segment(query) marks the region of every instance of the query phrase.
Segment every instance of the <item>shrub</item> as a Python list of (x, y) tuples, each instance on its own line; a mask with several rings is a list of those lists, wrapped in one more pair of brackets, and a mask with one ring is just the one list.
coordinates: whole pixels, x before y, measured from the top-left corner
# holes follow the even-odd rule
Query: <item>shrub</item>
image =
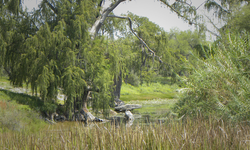
[(179, 113), (179, 117), (185, 115), (194, 117), (199, 115), (206, 116), (212, 115), (229, 119), (238, 120), (244, 120), (250, 118), (249, 111), (249, 107), (250, 101), (249, 97), (250, 91), (250, 85), (249, 74), (250, 68), (249, 63), (250, 59), (249, 50), (249, 42), (248, 33), (245, 32), (236, 34), (228, 33), (226, 37), (217, 42), (214, 47), (215, 49), (215, 54), (211, 57), (205, 60), (193, 55), (197, 63), (193, 64), (186, 62), (190, 70), (192, 70), (192, 75), (190, 75), (186, 83), (189, 88), (189, 90), (181, 97), (179, 101), (175, 106), (174, 111)]
[(134, 86), (139, 86), (140, 84), (140, 78), (133, 72), (131, 72), (127, 77), (126, 82)]

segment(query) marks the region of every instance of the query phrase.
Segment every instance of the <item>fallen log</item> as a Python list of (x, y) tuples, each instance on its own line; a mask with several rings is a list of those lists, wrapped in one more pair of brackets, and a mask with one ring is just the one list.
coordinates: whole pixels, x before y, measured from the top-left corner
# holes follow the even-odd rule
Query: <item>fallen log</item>
[(115, 107), (115, 111), (123, 112), (128, 111), (132, 111), (130, 110), (141, 108), (142, 106), (143, 105), (135, 104), (126, 104), (121, 106)]

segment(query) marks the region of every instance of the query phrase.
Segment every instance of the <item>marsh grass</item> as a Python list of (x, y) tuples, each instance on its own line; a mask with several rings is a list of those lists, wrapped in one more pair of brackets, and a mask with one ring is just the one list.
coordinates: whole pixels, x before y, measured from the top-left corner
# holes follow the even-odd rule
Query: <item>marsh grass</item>
[(243, 123), (239, 124), (232, 124), (228, 122), (224, 122), (223, 120), (216, 120), (211, 118), (205, 120), (201, 119), (193, 120), (187, 119), (184, 121), (170, 121), (165, 124), (135, 125), (127, 128), (123, 123), (119, 126), (115, 126), (108, 123), (104, 124), (90, 124), (87, 128), (81, 123), (59, 123), (56, 125), (51, 126), (38, 133), (32, 134), (28, 134), (25, 132), (20, 132), (4, 133), (0, 134), (0, 149), (108, 149), (112, 150), (123, 149), (195, 149), (249, 149), (250, 145), (249, 140), (249, 126)]

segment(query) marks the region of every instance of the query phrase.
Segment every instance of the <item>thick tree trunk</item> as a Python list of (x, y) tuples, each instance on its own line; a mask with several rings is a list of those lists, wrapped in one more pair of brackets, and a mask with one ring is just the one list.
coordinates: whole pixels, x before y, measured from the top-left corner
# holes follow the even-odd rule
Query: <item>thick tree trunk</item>
[(114, 91), (114, 95), (116, 99), (120, 99), (120, 95), (122, 83), (122, 72), (120, 69), (120, 72), (117, 78), (116, 76), (114, 79), (114, 84), (115, 86)]
[(84, 91), (83, 99), (82, 108), (80, 112), (80, 113), (84, 115), (85, 120), (85, 124), (86, 123), (89, 121), (87, 120), (94, 121), (97, 119), (88, 111), (87, 107), (87, 103), (90, 96), (90, 92), (92, 91), (89, 90), (85, 92)]

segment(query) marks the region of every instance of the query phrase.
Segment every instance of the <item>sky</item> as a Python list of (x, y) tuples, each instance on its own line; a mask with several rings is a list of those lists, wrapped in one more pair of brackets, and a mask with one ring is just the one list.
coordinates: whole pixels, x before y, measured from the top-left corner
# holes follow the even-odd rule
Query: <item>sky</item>
[(149, 18), (149, 20), (157, 24), (161, 27), (164, 28), (165, 31), (170, 31), (171, 28), (175, 28), (176, 27), (180, 29), (181, 30), (185, 30), (192, 29), (192, 25), (191, 27), (188, 23), (185, 23), (182, 19), (178, 18), (176, 14), (171, 12), (169, 12), (171, 11), (159, 2), (160, 1), (154, 0), (131, 0), (133, 1), (128, 1), (121, 4), (117, 6), (117, 8), (113, 11), (115, 15), (126, 14), (129, 12), (131, 12), (134, 14), (145, 17)]
[[(195, 28), (196, 27), (190, 25), (186, 22), (185, 22), (180, 18), (173, 12), (172, 12), (166, 7), (158, 0), (134, 0), (128, 1), (123, 2), (114, 9), (116, 10), (113, 11), (115, 15), (128, 14), (126, 13), (131, 12), (139, 16), (147, 17), (151, 21), (163, 28), (166, 31), (170, 31), (170, 29), (177, 28), (182, 31), (189, 30), (194, 30)], [(28, 9), (28, 11), (30, 11), (34, 8), (38, 8), (37, 7), (41, 0), (24, 0), (24, 4)], [(192, 5), (193, 5), (197, 7), (201, 5), (204, 1), (205, 0), (192, 0)], [(202, 6), (201, 8), (200, 6), (199, 11), (201, 13), (207, 13)], [(108, 7), (111, 1), (107, 0), (105, 2), (105, 6)], [(207, 34), (208, 40), (210, 39), (208, 38), (214, 38), (208, 32)], [(169, 0), (170, 4), (174, 2), (176, 0)]]

